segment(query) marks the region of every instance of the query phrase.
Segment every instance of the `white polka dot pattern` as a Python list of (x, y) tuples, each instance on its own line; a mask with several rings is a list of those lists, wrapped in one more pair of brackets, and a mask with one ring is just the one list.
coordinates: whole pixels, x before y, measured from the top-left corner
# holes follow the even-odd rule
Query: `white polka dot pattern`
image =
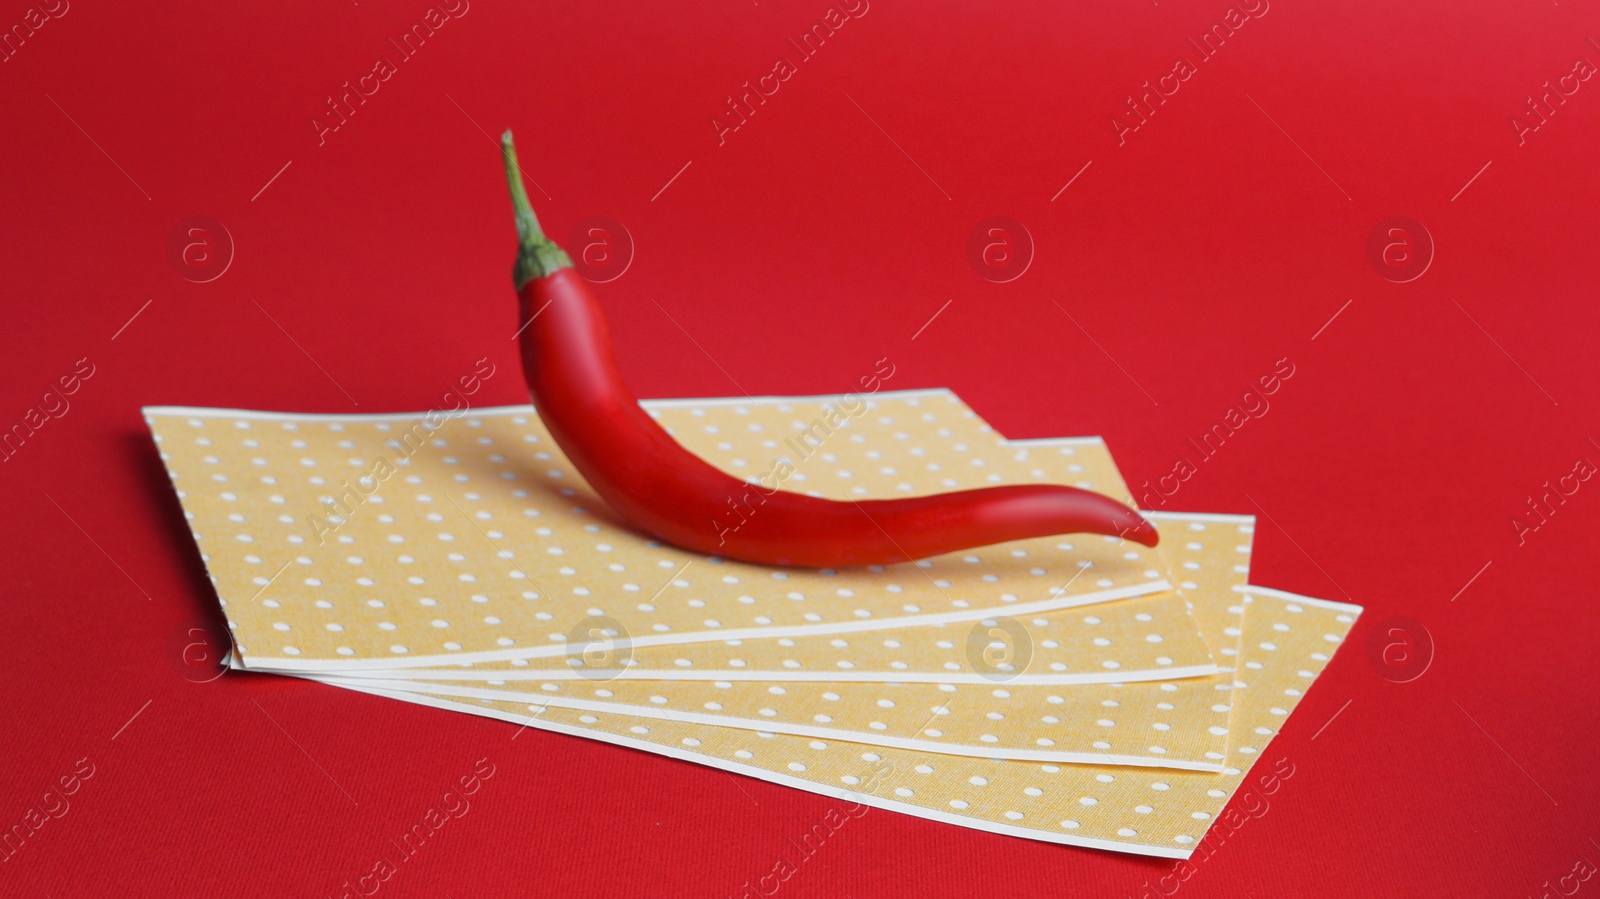
[[(931, 631), (921, 627), (886, 630), (860, 635), (827, 635), (753, 639), (686, 646), (629, 646), (626, 654), (607, 652), (606, 669), (619, 668), (621, 677), (677, 680), (882, 681), (989, 684), (995, 671), (975, 671), (965, 641), (975, 626), (994, 627), (997, 621)], [(1099, 606), (1091, 616), (1054, 612), (1014, 619), (1031, 628), (1029, 671), (1007, 680), (1012, 683), (1129, 682), (1205, 674), (1213, 660), (1188, 615), (1188, 603), (1180, 596), (1165, 594)], [(1010, 481), (1076, 482), (1085, 487), (1122, 491), (1123, 481), (1104, 443), (1093, 437), (1056, 440), (1007, 442), (993, 468)], [(548, 657), (416, 671), (410, 678), (475, 680), (491, 677), (510, 680), (592, 679), (597, 672), (574, 658)], [(1211, 572), (1232, 572), (1241, 584), (1247, 571), (1233, 545), (1195, 541), (1208, 524), (1192, 516), (1183, 519), (1182, 546), (1193, 546), (1181, 567), (1187, 572), (1205, 562)], [(1160, 564), (1144, 573), (1147, 579), (1173, 580), (1164, 554), (1156, 554)], [(985, 427), (971, 430), (973, 444), (998, 440)], [(964, 564), (981, 564), (982, 556), (970, 552), (959, 556)], [(1224, 517), (1248, 533), (1252, 519)], [(1013, 558), (1028, 558), (1028, 550), (1016, 545), (1008, 551)], [(966, 416), (963, 427), (972, 427), (975, 419)]]
[[(410, 683), (394, 687), (439, 694), (540, 703), (677, 720), (995, 758), (1144, 765), (1221, 771), (1230, 719), (1232, 674), (1152, 683), (1051, 686), (1017, 683), (1014, 677), (997, 677), (981, 686), (945, 684), (707, 682), (618, 679), (601, 683), (494, 679), (469, 685), (460, 678), (426, 681), (418, 673), (393, 672)], [(1243, 610), (1237, 588), (1247, 583), (1239, 561), (1250, 549), (1253, 518), (1242, 516), (1190, 516), (1167, 514), (1154, 518), (1163, 538), (1163, 554), (1193, 577), (1190, 597), (1198, 617), (1215, 630), (1217, 655), (1231, 661), (1236, 653)], [(1066, 627), (1091, 636), (1106, 633), (1099, 618), (1120, 607), (1140, 608), (1150, 599), (1135, 599), (1092, 610), (1049, 613)], [(1038, 618), (1022, 622), (1031, 643), (1050, 642)], [(948, 640), (947, 628), (921, 629)], [(1036, 658), (1021, 674), (1040, 667)]]
[[(596, 679), (789, 681), (958, 683), (981, 686), (997, 680), (1038, 684), (1101, 683), (1143, 681), (1209, 674), (1218, 669), (1205, 641), (1200, 637), (1183, 595), (1170, 592), (1092, 607), (1019, 616), (999, 615), (978, 621), (931, 627), (908, 627), (858, 633), (741, 640), (662, 647), (626, 648), (620, 639), (604, 642), (606, 659), (591, 667), (578, 658), (548, 658), (482, 663), (451, 669), (411, 669), (407, 677), (427, 679), (482, 680)], [(1025, 630), (1030, 662), (1020, 672), (987, 663), (981, 649), (973, 652), (974, 631), (1000, 634), (1004, 628)], [(384, 673), (390, 669), (371, 669), (363, 674)]]
[[(951, 823), (1047, 840), (1177, 857), (1191, 852), (1351, 626), (1360, 608), (1250, 588), (1238, 604), (1215, 600), (1211, 583), (1235, 583), (1248, 573), (1249, 522), (1226, 516), (1156, 516), (1165, 538), (1164, 554), (1097, 538), (1022, 542), (881, 570), (838, 572), (777, 571), (690, 556), (637, 538), (611, 520), (525, 409), (484, 410), (428, 428), (414, 416), (329, 417), (154, 409), (146, 412), (245, 656), (262, 667), (382, 675), (329, 681), (370, 690), (400, 669), (450, 663), (480, 685), (515, 688), (516, 701), (375, 691), (637, 747)], [(756, 478), (778, 457), (799, 458), (788, 488), (847, 499), (1036, 480), (1074, 483), (1126, 499), (1127, 490), (1098, 440), (1003, 441), (948, 392), (884, 395), (816, 447), (792, 441), (827, 408), (828, 400), (660, 402), (651, 410), (689, 446), (729, 472)], [(763, 663), (814, 676), (843, 677), (842, 661), (905, 680), (917, 668), (948, 678), (963, 641), (939, 639), (998, 615), (1016, 619), (1043, 649), (1013, 682), (1041, 664), (1062, 683), (938, 684), (641, 680), (575, 684), (561, 665), (571, 625), (602, 617), (631, 633), (640, 656), (669, 662), (677, 676), (699, 676), (709, 660), (731, 672), (761, 645)], [(1208, 641), (1228, 675), (1115, 685), (1068, 682), (1098, 663), (1113, 679), (1184, 663)], [(686, 702), (740, 718), (737, 728), (684, 720)], [(1171, 767), (1222, 753), (1220, 774)], [(1122, 766), (1069, 757), (1085, 746)], [(791, 732), (806, 719), (841, 735)], [(580, 691), (593, 709), (559, 704)], [(925, 638), (944, 655), (906, 645)]]
[(1254, 764), (1352, 627), (1360, 607), (1246, 587), (1252, 601), (1245, 615), (1233, 728), (1237, 735), (1221, 773), (984, 759), (620, 715), (514, 703), (391, 692), (384, 695), (487, 715), (523, 724), (619, 743), (854, 801), (984, 830), (1055, 842), (1178, 858), (1190, 856), (1248, 776), (1257, 785), (1293, 772), (1288, 760), (1264, 761), (1262, 772), (1251, 772)]
[[(697, 556), (641, 538), (617, 522), (574, 472), (530, 409), (482, 409), (458, 418), (407, 415), (319, 416), (162, 408), (145, 410), (247, 666), (288, 670), (362, 669), (562, 656), (568, 636), (587, 618), (617, 621), (639, 647), (810, 633), (857, 633), (904, 624), (981, 620), (990, 609), (1023, 615), (1164, 590), (1157, 553), (1104, 538), (1024, 541), (902, 565), (834, 571), (778, 570)], [(829, 405), (828, 400), (705, 401), (646, 404), (688, 445), (735, 474), (756, 478), (779, 457), (794, 456), (797, 470), (783, 486), (836, 497), (913, 494), (1005, 481), (994, 469), (1008, 448), (948, 391), (877, 395), (865, 411), (814, 445), (803, 436)], [(1112, 495), (1127, 496), (1114, 470), (1097, 475), (1085, 468)]]

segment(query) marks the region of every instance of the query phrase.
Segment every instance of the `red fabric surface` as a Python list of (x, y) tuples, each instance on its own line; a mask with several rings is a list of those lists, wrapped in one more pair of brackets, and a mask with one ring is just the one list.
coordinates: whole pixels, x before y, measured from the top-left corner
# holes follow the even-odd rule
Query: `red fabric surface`
[[(144, 403), (334, 412), (426, 409), (483, 355), (500, 366), (482, 401), (523, 402), (513, 349), (512, 222), (492, 135), (513, 127), (546, 227), (559, 239), (591, 215), (623, 222), (637, 250), (625, 273), (600, 288), (629, 377), (645, 397), (840, 392), (886, 355), (898, 366), (888, 388), (950, 386), (1009, 437), (1105, 434), (1132, 483), (1155, 482), (1187, 454), (1195, 469), (1166, 507), (1260, 515), (1253, 581), (1367, 606), (1356, 631), (1269, 750), (1297, 768), (1270, 806), (1176, 888), (1185, 896), (1539, 894), (1583, 862), (1600, 864), (1592, 563), (1600, 514), (1600, 481), (1586, 481), (1520, 540), (1511, 520), (1580, 461), (1600, 462), (1594, 287), (1600, 80), (1567, 78), (1578, 58), (1600, 67), (1600, 15), (1591, 4), (1261, 4), (1208, 59), (1191, 42), (1228, 14), (1225, 0), (1096, 6), (872, 3), (804, 61), (791, 43), (827, 13), (824, 0), (699, 5), (471, 4), (403, 62), (391, 44), (429, 9), (420, 3), (281, 3), (243, 11), (193, 3), (0, 9), (0, 25), (19, 23), (0, 69), (4, 298), (0, 425), (11, 429), (84, 357), (94, 372), (0, 469), (8, 513), (0, 521), (0, 668), (5, 688), (0, 826), (22, 824), (81, 758), (92, 773), (0, 868), (0, 895), (340, 895), (481, 758), (494, 767), (470, 807), (381, 885), (382, 896), (737, 894), (769, 871), (833, 800), (623, 749), (345, 692), (291, 679), (231, 675), (200, 684), (180, 661), (187, 626), (214, 613), (215, 599), (138, 413)], [(842, 831), (779, 887), (785, 895), (1137, 895), (1174, 888), (1170, 863), (1017, 840), (874, 810)], [(1027, 226), (1035, 255), (1021, 278), (999, 284), (980, 277), (966, 250), (975, 224), (1001, 214)], [(1396, 284), (1367, 259), (1369, 233), (1396, 214), (1424, 224), (1437, 253), (1420, 279)], [(192, 215), (223, 222), (236, 248), (222, 276), (197, 284), (169, 260), (169, 235)], [(1397, 614), (1432, 636), (1431, 666), (1407, 684), (1368, 657), (1369, 634)], [(1285, 356), (1296, 373), (1213, 457), (1200, 462), (1190, 445)], [(796, 69), (721, 145), (710, 118), (784, 56)], [(1112, 118), (1183, 55), (1196, 70), (1120, 144)], [(312, 119), (382, 56), (396, 68), (321, 146)], [(1541, 128), (1525, 103), (1553, 89)]]

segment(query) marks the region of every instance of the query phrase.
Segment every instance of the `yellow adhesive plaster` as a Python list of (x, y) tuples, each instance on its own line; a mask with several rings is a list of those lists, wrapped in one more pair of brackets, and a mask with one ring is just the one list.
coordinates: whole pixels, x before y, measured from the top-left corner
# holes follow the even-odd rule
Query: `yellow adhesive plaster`
[[(1076, 630), (1092, 642), (1110, 642), (1104, 617), (1141, 618), (1147, 599), (1137, 599), (1028, 619), (993, 619), (967, 627), (963, 643), (973, 662), (1011, 660), (1011, 666), (987, 665), (982, 685), (899, 683), (806, 683), (597, 680), (587, 681), (490, 680), (487, 684), (424, 680), (419, 672), (393, 671), (372, 686), (483, 699), (498, 699), (600, 711), (982, 757), (1082, 763), (1141, 765), (1221, 771), (1226, 743), (1233, 675), (1148, 683), (1046, 686), (1018, 682), (1037, 665), (1034, 647), (1055, 642), (1054, 633)], [(1215, 637), (1219, 658), (1236, 657), (1243, 608), (1236, 588), (1245, 585), (1247, 567), (1238, 563), (1250, 550), (1253, 517), (1165, 514), (1151, 517), (1162, 533), (1164, 553), (1189, 579), (1185, 595)], [(1148, 630), (1132, 639), (1149, 647), (1166, 645), (1160, 635)], [(953, 628), (926, 628), (937, 635)], [(1048, 629), (1046, 619), (1062, 619)]]
[[(695, 555), (641, 537), (618, 522), (575, 473), (527, 406), (416, 415), (324, 416), (174, 408), (144, 410), (248, 668), (319, 671), (414, 667), (565, 656), (570, 637), (587, 633), (595, 618), (616, 623), (636, 648), (757, 638), (853, 633), (901, 627), (981, 621), (993, 611), (1024, 616), (1167, 590), (1158, 554), (1128, 542), (1097, 537), (1022, 541), (900, 565), (835, 571), (779, 570)], [(997, 482), (992, 465), (1005, 455), (1006, 445), (947, 390), (878, 394), (841, 419), (839, 398), (673, 401), (646, 404), (685, 444), (740, 477), (755, 478), (790, 456), (793, 470), (781, 486), (834, 497), (910, 495)], [(1126, 497), (1114, 466), (1097, 476), (1085, 466), (1084, 483)]]
[(1159, 551), (1179, 580), (1179, 592), (1191, 599), (1190, 612), (1202, 636), (1213, 650), (1221, 674), (1212, 680), (1212, 688), (1229, 706), (1228, 735), (1223, 741), (1224, 749), (1231, 742), (1234, 711), (1233, 694), (1238, 684), (1235, 673), (1243, 637), (1243, 623), (1249, 599), (1238, 584), (1233, 585), (1233, 598), (1225, 602), (1192, 602), (1209, 578), (1226, 570), (1246, 583), (1249, 572), (1248, 558), (1253, 548), (1254, 516), (1142, 511), (1160, 529), (1164, 539)]
[(1207, 834), (1234, 793), (1247, 785), (1271, 795), (1294, 770), (1291, 761), (1276, 759), (1253, 771), (1254, 764), (1352, 627), (1360, 607), (1246, 587), (1251, 603), (1245, 615), (1233, 719), (1236, 735), (1221, 773), (975, 758), (607, 713), (375, 689), (349, 680), (343, 686), (417, 703), (494, 717), (520, 724), (600, 740), (699, 763), (859, 803), (982, 830), (1047, 841), (1173, 858), (1186, 858), (1205, 845)]
[[(749, 639), (689, 645), (639, 647), (619, 621), (592, 619), (566, 642), (568, 656), (484, 662), (447, 669), (418, 669), (408, 675), (377, 668), (355, 671), (351, 675), (430, 680), (546, 681), (631, 679), (760, 681), (903, 682), (985, 685), (1001, 674), (1015, 684), (1109, 683), (1201, 676), (1217, 669), (1190, 616), (1186, 597), (1166, 593), (1097, 607), (1091, 616), (1049, 611), (1023, 617), (1013, 594), (1001, 595), (1008, 621), (1031, 623), (1030, 658), (1023, 673), (986, 660), (983, 646), (971, 646), (973, 629), (993, 630), (997, 624), (965, 621), (955, 625), (899, 628), (868, 633)], [(1097, 437), (1005, 442), (968, 410), (939, 427), (955, 451), (970, 455), (965, 468), (983, 472), (982, 481), (1068, 483), (1121, 496), (1127, 489), (1106, 446)], [(694, 450), (713, 457), (727, 443), (720, 427), (701, 424), (705, 409), (669, 405), (655, 413), (677, 435), (711, 435)], [(869, 442), (849, 440), (818, 459), (812, 471), (858, 470), (878, 454)], [(1062, 538), (1055, 549), (1071, 552), (1082, 536)], [(1164, 563), (1144, 575), (1171, 581)], [(963, 565), (982, 564), (981, 555), (960, 554)], [(1009, 550), (1011, 558), (1026, 558), (1029, 551), (1017, 544)], [(726, 468), (745, 460), (730, 455), (716, 460)], [(913, 396), (907, 408), (925, 410), (927, 400)], [(1183, 518), (1187, 529), (1204, 529), (1204, 521)], [(1093, 566), (1075, 569), (1076, 580), (1094, 571)], [(1125, 560), (1140, 558), (1132, 547), (1123, 547)], [(795, 401), (783, 402), (785, 414), (795, 415)], [(1246, 565), (1231, 565), (1243, 584)], [(959, 402), (946, 395), (938, 406)], [(1184, 566), (1198, 566), (1198, 559), (1185, 559)], [(1020, 626), (1005, 622), (1002, 632)]]
[[(518, 681), (677, 680), (681, 681), (888, 682), (984, 685), (1003, 678), (1019, 684), (1111, 683), (1202, 676), (1219, 670), (1180, 593), (1171, 592), (1077, 609), (1023, 615), (1015, 609), (998, 609), (979, 620), (855, 633), (755, 639), (635, 649), (611, 628), (601, 624), (591, 633), (568, 640), (575, 653), (568, 657), (531, 659), (527, 665), (488, 662), (455, 669), (368, 669), (350, 672), (354, 676), (405, 677), (431, 680)], [(1027, 660), (1012, 657), (1006, 645), (991, 647), (992, 642), (1026, 631)]]

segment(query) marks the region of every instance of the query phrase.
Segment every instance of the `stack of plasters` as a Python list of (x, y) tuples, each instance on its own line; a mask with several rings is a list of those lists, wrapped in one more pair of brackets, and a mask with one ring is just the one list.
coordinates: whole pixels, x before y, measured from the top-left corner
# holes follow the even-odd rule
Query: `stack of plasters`
[[(232, 630), (235, 665), (654, 752), (896, 812), (1033, 839), (1183, 859), (1193, 852), (1349, 631), (1360, 608), (1249, 585), (1251, 516), (1151, 513), (1162, 537), (1158, 550), (1089, 534), (1021, 541), (886, 567), (834, 570), (777, 569), (697, 555), (646, 538), (622, 524), (576, 473), (529, 406), (449, 413), (333, 416), (154, 407), (145, 411)], [(651, 401), (645, 407), (691, 451), (744, 480), (784, 471), (783, 489), (842, 499), (908, 496), (998, 484), (1062, 483), (1132, 500), (1100, 438), (1004, 440), (948, 390), (878, 393), (850, 416), (833, 397)], [(730, 501), (727, 525), (762, 512)]]

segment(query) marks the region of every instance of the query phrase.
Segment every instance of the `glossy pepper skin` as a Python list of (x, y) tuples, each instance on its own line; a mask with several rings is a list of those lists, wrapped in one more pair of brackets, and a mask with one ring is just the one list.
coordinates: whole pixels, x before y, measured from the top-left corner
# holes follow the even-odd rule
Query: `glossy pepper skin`
[[(754, 485), (726, 474), (685, 449), (644, 411), (617, 369), (607, 324), (598, 304), (564, 252), (543, 236), (522, 184), (509, 131), (502, 140), (508, 180), (516, 210), (520, 247), (514, 277), (520, 301), (520, 347), (525, 376), (536, 410), (554, 439), (591, 487), (632, 526), (684, 549), (755, 563), (778, 566), (831, 567), (893, 564), (999, 542), (1069, 533), (1122, 536), (1151, 547), (1158, 541), (1156, 530), (1133, 510), (1099, 493), (1058, 485), (1003, 486), (919, 497), (838, 502)], [(730, 499), (747, 512), (736, 530), (723, 522), (730, 517)]]

